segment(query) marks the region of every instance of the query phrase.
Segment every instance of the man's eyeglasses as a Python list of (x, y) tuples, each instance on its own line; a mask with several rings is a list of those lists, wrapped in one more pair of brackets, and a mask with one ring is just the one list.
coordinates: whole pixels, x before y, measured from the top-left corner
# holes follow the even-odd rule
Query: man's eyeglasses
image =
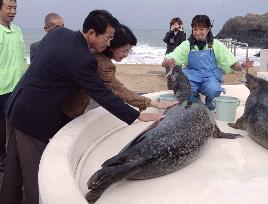
[(103, 35), (99, 35), (107, 42), (105, 43), (110, 43), (113, 39), (113, 37), (106, 37)]

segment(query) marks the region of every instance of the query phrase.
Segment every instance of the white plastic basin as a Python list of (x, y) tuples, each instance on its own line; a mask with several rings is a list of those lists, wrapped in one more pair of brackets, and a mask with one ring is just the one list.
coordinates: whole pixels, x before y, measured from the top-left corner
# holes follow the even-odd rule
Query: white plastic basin
[[(260, 204), (268, 203), (268, 150), (257, 144), (247, 136), (247, 132), (233, 129), (228, 126), (226, 122), (218, 121), (217, 122), (221, 130), (227, 132), (240, 133), (246, 137), (233, 140), (223, 139), (211, 139), (204, 151), (198, 160), (178, 171), (168, 175), (154, 179), (138, 181), (132, 181), (124, 180), (108, 188), (97, 202), (99, 204), (170, 204), (176, 203), (187, 204), (199, 203), (204, 204), (235, 204), (239, 203), (248, 204), (256, 203)], [(87, 191), (86, 183), (91, 175), (100, 168), (100, 165), (107, 159), (118, 153), (125, 145), (143, 130), (152, 123), (137, 122), (133, 125), (129, 126), (122, 122), (100, 107), (86, 113), (65, 126), (55, 135), (46, 148), (41, 160), (39, 174), (39, 182), (41, 202), (45, 204), (87, 204), (84, 196)], [(237, 117), (242, 115), (246, 99), (249, 93), (247, 88), (243, 85), (226, 85), (226, 95), (238, 97), (241, 101), (240, 105), (237, 110)], [(149, 97), (156, 99), (159, 95), (167, 92), (148, 93)], [(159, 111), (154, 108), (147, 111)]]

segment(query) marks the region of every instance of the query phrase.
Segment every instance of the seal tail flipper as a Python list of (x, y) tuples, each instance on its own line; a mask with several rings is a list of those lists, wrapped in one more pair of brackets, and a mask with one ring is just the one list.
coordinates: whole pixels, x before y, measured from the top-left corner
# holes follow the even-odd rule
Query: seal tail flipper
[(140, 162), (130, 162), (123, 165), (114, 166), (102, 168), (93, 174), (87, 183), (89, 191), (86, 195), (86, 200), (90, 203), (95, 203), (100, 197), (107, 188), (111, 185), (132, 175), (138, 171), (138, 169)]
[(101, 166), (102, 168), (107, 167), (109, 167), (121, 165), (127, 162), (128, 158), (127, 154), (121, 153), (119, 153), (119, 154), (105, 161)]
[(215, 125), (215, 129), (213, 135), (214, 138), (222, 138), (231, 139), (235, 139), (240, 137), (244, 137), (243, 136), (239, 134), (227, 133), (221, 132), (217, 125)]

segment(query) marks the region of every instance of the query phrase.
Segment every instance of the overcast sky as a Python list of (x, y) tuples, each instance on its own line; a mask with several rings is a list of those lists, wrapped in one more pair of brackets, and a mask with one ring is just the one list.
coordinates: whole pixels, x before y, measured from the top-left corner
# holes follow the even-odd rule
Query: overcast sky
[(211, 20), (214, 20), (214, 29), (220, 29), (229, 18), (237, 16), (244, 16), (248, 13), (262, 14), (268, 12), (268, 0), (21, 0), (17, 0), (18, 7), (17, 10), (18, 12), (14, 22), (15, 23), (23, 28), (43, 28), (45, 15), (50, 12), (55, 12), (59, 14), (64, 18), (66, 27), (74, 29), (81, 29), (83, 21), (90, 11), (94, 9), (105, 9), (109, 11), (121, 22), (133, 29), (168, 29), (169, 25), (170, 19), (178, 16), (183, 20), (185, 29), (190, 28), (190, 23), (193, 17), (198, 14), (205, 14), (209, 16)]

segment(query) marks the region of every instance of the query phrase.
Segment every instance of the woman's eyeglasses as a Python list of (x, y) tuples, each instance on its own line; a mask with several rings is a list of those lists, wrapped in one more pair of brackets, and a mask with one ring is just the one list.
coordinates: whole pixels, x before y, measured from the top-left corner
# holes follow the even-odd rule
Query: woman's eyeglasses
[(130, 54), (130, 55), (134, 53), (132, 49), (120, 49), (121, 52), (125, 54)]

